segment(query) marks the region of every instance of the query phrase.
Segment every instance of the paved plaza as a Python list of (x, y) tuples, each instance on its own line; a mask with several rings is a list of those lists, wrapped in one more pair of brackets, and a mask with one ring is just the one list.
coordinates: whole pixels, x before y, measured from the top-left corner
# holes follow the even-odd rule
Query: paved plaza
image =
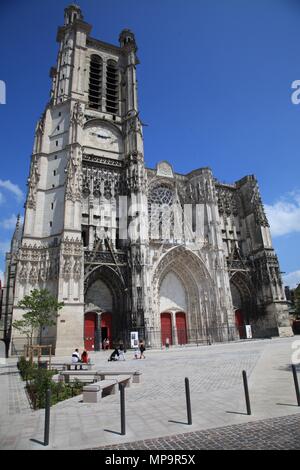
[[(278, 448), (300, 445), (299, 430), (300, 409), (297, 405), (292, 373), (290, 368), (293, 343), (299, 338), (294, 337), (201, 346), (189, 346), (167, 350), (146, 350), (146, 360), (135, 360), (131, 351), (126, 352), (126, 362), (107, 363), (109, 352), (93, 353), (92, 358), (96, 368), (111, 370), (141, 370), (143, 382), (126, 389), (126, 436), (120, 436), (119, 394), (104, 397), (98, 404), (83, 404), (81, 395), (51, 407), (50, 445), (43, 448), (44, 410), (32, 411), (16, 368), (16, 359), (9, 359), (6, 365), (0, 365), (0, 389), (1, 399), (0, 422), (0, 449), (86, 449), (104, 447), (141, 449), (152, 448), (149, 443), (159, 449), (188, 449), (188, 442), (192, 442), (193, 448), (236, 448), (237, 440), (229, 440), (235, 434), (248, 438), (253, 429), (252, 448), (266, 448), (267, 442), (277, 444)], [(190, 379), (193, 425), (187, 425), (184, 380), (185, 376)], [(243, 391), (242, 370), (246, 370), (248, 375), (252, 410), (252, 416), (247, 416)], [(58, 362), (67, 358), (53, 358)]]
[(156, 450), (256, 450), (295, 450), (300, 448), (300, 414), (294, 415), (242, 424), (216, 428), (203, 431), (197, 431), (154, 439), (150, 439), (142, 441), (132, 442), (117, 445), (101, 447), (93, 450), (147, 450), (151, 451)]

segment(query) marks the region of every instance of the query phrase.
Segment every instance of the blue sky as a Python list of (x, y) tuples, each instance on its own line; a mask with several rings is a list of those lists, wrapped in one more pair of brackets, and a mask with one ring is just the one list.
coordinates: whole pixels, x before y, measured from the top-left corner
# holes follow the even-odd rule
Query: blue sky
[[(79, 0), (85, 20), (93, 25), (92, 36), (118, 45), (118, 36), (123, 27), (134, 30), (139, 49), (138, 54), (141, 63), (138, 68), (139, 98), (142, 121), (148, 125), (144, 129), (146, 165), (153, 167), (159, 160), (168, 160), (174, 167), (175, 171), (184, 173), (198, 167), (209, 166), (220, 181), (233, 182), (247, 174), (256, 174), (271, 225), (274, 245), (288, 284), (300, 283), (300, 261), (299, 246), (300, 224), (300, 105), (294, 105), (291, 100), (293, 80), (300, 80), (300, 0), (146, 0)], [(7, 103), (0, 106), (1, 161), (0, 170), (0, 271), (3, 271), (4, 252), (10, 239), (16, 214), (23, 211), (24, 200), (35, 125), (49, 97), (50, 84), (49, 73), (50, 67), (55, 64), (57, 52), (56, 28), (63, 23), (63, 10), (70, 2), (59, 0), (0, 0), (0, 42), (1, 46), (0, 79), (6, 83)]]

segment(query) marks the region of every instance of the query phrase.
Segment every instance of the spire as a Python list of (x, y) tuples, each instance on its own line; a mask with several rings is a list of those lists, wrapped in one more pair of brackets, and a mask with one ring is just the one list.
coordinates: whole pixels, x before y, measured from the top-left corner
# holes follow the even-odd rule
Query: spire
[(15, 230), (12, 238), (11, 247), (11, 252), (14, 253), (18, 250), (20, 244), (22, 233), (22, 227), (21, 218), (20, 214), (18, 214), (16, 224)]

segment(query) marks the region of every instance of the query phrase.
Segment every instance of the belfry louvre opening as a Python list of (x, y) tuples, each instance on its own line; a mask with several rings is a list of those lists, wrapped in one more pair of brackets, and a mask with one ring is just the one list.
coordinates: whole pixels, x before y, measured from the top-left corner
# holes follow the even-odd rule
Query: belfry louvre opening
[(101, 110), (102, 86), (102, 61), (100, 57), (96, 55), (92, 55), (90, 65), (89, 88), (89, 107), (97, 110)]
[(107, 65), (107, 70), (106, 93), (106, 108), (107, 112), (114, 114), (118, 114), (118, 72), (117, 67), (115, 62), (109, 61)]

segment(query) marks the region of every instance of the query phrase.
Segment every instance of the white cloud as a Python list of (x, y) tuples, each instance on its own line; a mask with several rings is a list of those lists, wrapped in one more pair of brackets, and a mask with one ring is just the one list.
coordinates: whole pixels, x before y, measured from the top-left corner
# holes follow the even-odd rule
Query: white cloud
[(270, 225), (272, 236), (277, 237), (296, 232), (300, 232), (300, 191), (295, 191), (290, 193), (283, 197), (272, 205), (265, 205), (266, 212)]
[(23, 192), (22, 191), (19, 187), (19, 186), (13, 183), (9, 180), (6, 180), (4, 181), (0, 179), (0, 187), (4, 188), (13, 193), (18, 201), (19, 202), (21, 202), (24, 198)]
[[(5, 229), (14, 229), (16, 225), (17, 220), (17, 216), (14, 214), (13, 214), (7, 219), (2, 220), (4, 221), (0, 221), (0, 227), (4, 228)], [(21, 224), (23, 222), (23, 218), (21, 218), (20, 220)]]
[(297, 287), (298, 284), (300, 284), (300, 270), (299, 270), (287, 274), (283, 276), (283, 279), (284, 285), (291, 287), (289, 288), (293, 288)]
[(0, 193), (0, 206), (3, 202), (4, 204), (5, 199), (2, 193)]
[(0, 270), (0, 280), (2, 284), (3, 287), (4, 281), (4, 275), (3, 271)]

